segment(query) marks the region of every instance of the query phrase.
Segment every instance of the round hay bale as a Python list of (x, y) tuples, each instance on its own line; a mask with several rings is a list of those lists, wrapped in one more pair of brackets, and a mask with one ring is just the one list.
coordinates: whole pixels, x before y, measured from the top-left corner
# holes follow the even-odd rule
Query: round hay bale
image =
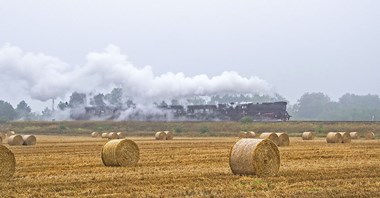
[(279, 143), (279, 138), (277, 134), (276, 133), (268, 132), (266, 133), (262, 133), (260, 136), (261, 139), (269, 139), (273, 141), (276, 145), (279, 145), (280, 141)]
[(101, 156), (104, 165), (107, 166), (134, 166), (138, 163), (139, 159), (139, 149), (137, 145), (134, 141), (127, 139), (120, 139), (116, 140), (112, 140), (108, 142), (103, 146)]
[(351, 137), (349, 133), (350, 132), (339, 132), (342, 136), (342, 143), (350, 143), (351, 141)]
[(326, 137), (327, 144), (328, 143), (342, 143), (343, 139), (342, 135), (340, 133), (336, 132), (329, 132)]
[(302, 139), (305, 140), (313, 140), (314, 138), (315, 137), (313, 132), (303, 132), (302, 135)]
[(267, 139), (250, 139), (246, 138), (238, 141), (232, 148), (230, 152), (229, 164), (233, 174), (246, 175), (257, 175), (261, 177), (270, 176), (274, 176), (278, 173), (280, 166), (280, 154), (278, 148), (274, 142)]
[(12, 135), (8, 137), (8, 144), (11, 145), (23, 145), (24, 141), (21, 135)]
[(246, 138), (255, 138), (256, 137), (256, 133), (252, 131), (246, 133)]
[(166, 135), (166, 140), (172, 140), (174, 136), (173, 132), (169, 131), (164, 131)]
[(22, 137), (23, 141), (23, 145), (35, 145), (37, 140), (35, 136), (33, 135), (23, 135)]
[(360, 137), (359, 133), (357, 132), (351, 132), (349, 133), (351, 137), (351, 139), (359, 139)]
[(166, 140), (166, 133), (162, 131), (158, 131), (160, 132), (156, 132), (155, 137), (156, 140)]
[(116, 132), (112, 132), (108, 133), (108, 139), (112, 140), (113, 139), (118, 139), (118, 136)]
[(289, 146), (290, 142), (289, 137), (286, 133), (275, 133), (278, 135), (279, 141), (279, 145), (277, 146)]
[(126, 138), (126, 134), (123, 132), (119, 132), (117, 133), (118, 139), (122, 139)]
[(14, 155), (8, 148), (2, 145), (0, 145), (0, 181), (7, 180), (12, 177), (15, 171), (15, 167), (16, 163)]
[(366, 140), (370, 140), (375, 139), (375, 134), (372, 132), (368, 132), (365, 134), (365, 138)]
[(91, 135), (91, 137), (96, 138), (97, 138), (101, 135), (97, 132), (92, 132)]
[(247, 132), (241, 131), (240, 131), (238, 135), (239, 138), (246, 138), (247, 134)]
[(8, 131), (7, 133), (6, 131), (6, 135), (5, 133), (6, 137), (9, 137), (16, 134), (15, 133), (14, 131)]
[(105, 132), (101, 134), (101, 137), (104, 138), (108, 138), (108, 134), (109, 133)]

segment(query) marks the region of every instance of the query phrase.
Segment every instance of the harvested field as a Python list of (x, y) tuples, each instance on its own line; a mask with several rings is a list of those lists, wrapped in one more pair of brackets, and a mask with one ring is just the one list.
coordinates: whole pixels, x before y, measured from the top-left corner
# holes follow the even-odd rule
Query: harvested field
[(229, 166), (229, 151), (238, 139), (237, 137), (223, 138), (219, 137), (195, 138), (178, 137), (172, 141), (156, 141), (151, 137), (129, 137), (140, 147), (140, 159), (136, 167), (107, 167), (102, 164), (100, 152), (107, 139), (95, 139), (88, 136), (84, 137), (60, 136), (46, 136), (40, 135), (38, 145), (31, 147), (10, 147), (5, 144), (14, 154), (16, 159), (16, 171), (12, 179), (7, 182), (0, 181), (0, 189), (3, 197), (143, 197), (289, 197), (380, 197), (380, 167), (377, 162), (380, 157), (380, 144), (378, 140), (354, 140), (349, 144), (327, 144), (325, 138), (317, 138), (311, 141), (303, 141), (298, 137), (292, 137), (290, 147), (279, 147), (281, 158), (281, 165), (278, 176), (263, 178), (233, 175)]

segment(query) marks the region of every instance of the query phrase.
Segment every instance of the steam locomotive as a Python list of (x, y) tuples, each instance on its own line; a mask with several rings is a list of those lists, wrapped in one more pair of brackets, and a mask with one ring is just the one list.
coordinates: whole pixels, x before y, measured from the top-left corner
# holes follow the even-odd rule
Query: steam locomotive
[[(164, 103), (156, 106), (160, 113), (156, 113), (152, 114), (138, 110), (134, 111), (122, 119), (134, 120), (182, 120), (205, 121), (210, 121), (214, 120), (219, 121), (238, 121), (245, 117), (248, 117), (255, 121), (285, 121), (289, 120), (291, 116), (287, 113), (286, 108), (287, 102), (275, 102), (271, 103), (247, 103), (239, 104), (233, 103), (213, 105), (190, 105), (186, 106), (178, 105), (168, 105)], [(114, 107), (102, 106), (100, 107), (85, 107), (85, 112), (78, 114), (72, 114), (71, 118), (75, 119), (84, 120), (100, 118), (110, 120), (119, 119), (122, 112), (135, 107), (128, 107), (128, 109)]]

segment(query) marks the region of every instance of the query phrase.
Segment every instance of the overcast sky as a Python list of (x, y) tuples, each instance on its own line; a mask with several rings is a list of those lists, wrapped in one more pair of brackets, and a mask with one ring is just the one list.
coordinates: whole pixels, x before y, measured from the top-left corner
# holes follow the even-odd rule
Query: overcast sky
[(183, 72), (187, 77), (205, 73), (210, 76), (220, 75), (223, 71), (235, 71), (246, 77), (254, 76), (264, 80), (275, 88), (275, 90), (293, 103), (305, 92), (324, 92), (335, 100), (345, 93), (364, 94), (379, 94), (380, 75), (380, 0), (374, 0), (248, 0), (244, 1), (240, 0), (190, 0), (140, 0), (136, 1), (120, 0), (10, 0), (0, 0), (0, 47), (8, 43), (27, 52), (43, 53), (55, 57), (71, 65), (85, 64), (87, 53), (95, 51), (102, 51), (110, 44), (118, 46), (123, 54), (128, 55), (130, 61), (139, 68), (149, 64), (156, 75), (172, 72)]

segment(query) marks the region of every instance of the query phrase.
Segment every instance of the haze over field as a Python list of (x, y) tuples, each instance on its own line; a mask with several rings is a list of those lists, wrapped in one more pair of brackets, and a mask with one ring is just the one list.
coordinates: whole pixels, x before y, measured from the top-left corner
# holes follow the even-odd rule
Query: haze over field
[(152, 98), (170, 96), (187, 96), (192, 94), (250, 92), (270, 93), (277, 92), (293, 103), (305, 92), (324, 92), (335, 100), (346, 93), (363, 94), (380, 94), (377, 87), (380, 82), (378, 75), (380, 59), (378, 53), (380, 49), (380, 2), (371, 0), (358, 1), (340, 0), (333, 1), (321, 0), (303, 1), (299, 0), (279, 1), (183, 1), (164, 0), (159, 2), (150, 0), (140, 1), (49, 1), (45, 0), (27, 1), (3, 1), (0, 5), (0, 83), (1, 99), (8, 101), (14, 105), (24, 98), (35, 110), (41, 110), (51, 104), (40, 102), (53, 98), (67, 99), (69, 93), (73, 91), (108, 91), (115, 86), (121, 86), (134, 95)]

